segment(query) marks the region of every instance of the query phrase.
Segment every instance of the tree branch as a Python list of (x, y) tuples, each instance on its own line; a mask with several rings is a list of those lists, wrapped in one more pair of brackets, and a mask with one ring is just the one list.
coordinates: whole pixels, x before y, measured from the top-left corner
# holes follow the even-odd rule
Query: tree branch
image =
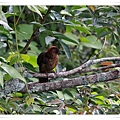
[[(68, 71), (56, 73), (48, 73), (47, 75), (43, 73), (37, 73), (29, 72), (31, 73), (33, 77), (38, 78), (46, 78), (47, 77), (52, 78), (61, 77), (65, 77), (71, 75), (73, 75), (80, 72), (80, 73), (85, 72), (85, 69), (83, 69), (91, 65), (103, 62), (104, 61), (120, 61), (120, 57), (109, 57), (107, 58), (102, 58), (94, 60), (89, 60), (85, 63), (78, 67)], [(97, 70), (95, 71), (109, 68), (118, 67), (120, 66), (119, 64), (118, 64), (119, 65), (114, 65), (98, 68), (97, 68), (92, 71), (94, 71)], [(90, 72), (90, 68), (89, 70), (86, 72)]]
[[(25, 53), (29, 46), (29, 45), (33, 40), (38, 33), (39, 28), (36, 28), (36, 29), (31, 36), (31, 37), (27, 42), (25, 46), (21, 52), (21, 53)], [(53, 6), (50, 6), (47, 12), (40, 23), (43, 24), (45, 21), (50, 11), (52, 10)]]
[(64, 88), (68, 88), (76, 86), (92, 84), (100, 82), (105, 82), (114, 80), (120, 78), (120, 72), (119, 70), (115, 70), (113, 71), (105, 72), (92, 75), (85, 76), (81, 76), (77, 78), (67, 79), (65, 79), (58, 81), (51, 82), (41, 83), (36, 82), (28, 83), (28, 89), (27, 91), (25, 84), (20, 80), (18, 79), (9, 80), (11, 81), (5, 83), (4, 89), (3, 90), (0, 86), (0, 94), (3, 95), (13, 92), (15, 92), (19, 91), (23, 93), (27, 93), (28, 90), (31, 91), (32, 92), (44, 92), (48, 91), (57, 90)]
[[(64, 88), (68, 88), (76, 86), (85, 85), (87, 85), (93, 83), (103, 82), (110, 81), (120, 78), (120, 71), (116, 70), (115, 71), (105, 72), (97, 74), (86, 76), (81, 76), (77, 78), (68, 79), (64, 79), (60, 81), (49, 82), (45, 83), (36, 83), (38, 84), (34, 83), (28, 84), (28, 89), (33, 92), (44, 92), (54, 90), (58, 90)], [(22, 92), (24, 93), (25, 92), (26, 94), (27, 90), (25, 86), (21, 91)]]

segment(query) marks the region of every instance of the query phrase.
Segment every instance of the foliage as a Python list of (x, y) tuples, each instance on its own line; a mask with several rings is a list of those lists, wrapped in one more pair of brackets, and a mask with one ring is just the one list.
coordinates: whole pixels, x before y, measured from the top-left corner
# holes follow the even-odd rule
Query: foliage
[[(57, 46), (65, 52), (60, 55), (59, 66), (61, 66), (57, 68), (62, 68), (66, 67), (67, 71), (81, 65), (83, 63), (88, 60), (93, 56), (98, 53), (102, 46), (105, 38), (106, 38), (107, 42), (103, 50), (98, 57), (100, 58), (104, 57), (119, 56), (120, 37), (120, 15), (119, 17), (120, 7), (118, 6), (54, 6), (43, 23), (42, 22), (50, 6), (33, 6), (0, 6), (0, 67), (0, 85), (4, 88), (4, 82), (9, 80), (12, 78), (18, 78), (25, 82), (34, 82), (38, 80), (34, 78), (25, 78), (23, 73), (25, 69), (36, 72), (38, 71), (38, 66), (36, 62), (36, 58), (41, 51), (46, 50), (49, 46), (53, 45)], [(23, 94), (19, 92), (10, 94), (6, 96), (0, 96), (0, 113), (3, 114), (119, 114), (120, 110), (119, 106), (120, 104), (120, 85), (119, 80), (115, 80), (112, 82), (104, 83), (100, 83), (83, 86), (78, 86), (73, 88), (63, 89), (60, 91), (55, 91), (39, 93), (35, 93)], [(40, 29), (30, 44), (29, 47), (25, 53), (21, 53), (26, 44), (31, 37), (33, 33), (36, 29)], [(97, 67), (96, 65), (92, 65), (93, 68)], [(57, 80), (61, 80), (59, 77)]]

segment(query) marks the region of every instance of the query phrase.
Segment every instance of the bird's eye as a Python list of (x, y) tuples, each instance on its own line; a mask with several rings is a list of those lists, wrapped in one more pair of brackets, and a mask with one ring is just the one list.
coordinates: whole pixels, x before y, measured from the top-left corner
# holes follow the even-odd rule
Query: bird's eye
[(57, 49), (52, 49), (53, 52), (57, 51), (55, 50)]
[(58, 50), (56, 49), (52, 49), (52, 53), (53, 52), (57, 53)]

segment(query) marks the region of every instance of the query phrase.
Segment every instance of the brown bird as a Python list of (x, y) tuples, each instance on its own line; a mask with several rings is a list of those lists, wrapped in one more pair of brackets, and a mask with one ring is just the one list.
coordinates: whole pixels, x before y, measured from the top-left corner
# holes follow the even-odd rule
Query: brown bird
[[(59, 59), (58, 52), (59, 54), (59, 50), (56, 46), (52, 46), (48, 49), (49, 50), (41, 53), (40, 53), (37, 59), (37, 63), (39, 66), (39, 72), (42, 73), (48, 73), (52, 72), (52, 71), (56, 66), (58, 63)], [(48, 82), (48, 78), (39, 78), (39, 82), (41, 83)]]

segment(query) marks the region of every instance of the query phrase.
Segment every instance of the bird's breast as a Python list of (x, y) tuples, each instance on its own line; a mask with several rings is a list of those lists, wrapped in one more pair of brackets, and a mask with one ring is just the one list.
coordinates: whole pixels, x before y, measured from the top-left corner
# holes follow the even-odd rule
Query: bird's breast
[(59, 59), (58, 55), (57, 55), (53, 58), (49, 59), (49, 63), (48, 63), (50, 67), (51, 70), (55, 68), (58, 63)]

